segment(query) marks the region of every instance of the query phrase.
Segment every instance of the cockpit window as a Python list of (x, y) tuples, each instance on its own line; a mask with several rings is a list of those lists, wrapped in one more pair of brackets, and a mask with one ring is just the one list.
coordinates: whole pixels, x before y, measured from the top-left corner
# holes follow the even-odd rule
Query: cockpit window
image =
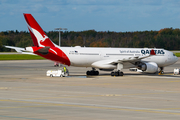
[(175, 54), (172, 55), (175, 56)]

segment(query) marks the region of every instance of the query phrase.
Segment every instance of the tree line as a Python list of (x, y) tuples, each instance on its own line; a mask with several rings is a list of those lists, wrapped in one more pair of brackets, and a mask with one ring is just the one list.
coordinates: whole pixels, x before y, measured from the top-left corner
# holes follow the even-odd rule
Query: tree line
[[(73, 31), (67, 31), (61, 32), (61, 46), (76, 46), (97, 47), (121, 47), (138, 48), (142, 48), (146, 47), (151, 48), (163, 48), (169, 50), (180, 50), (180, 29), (166, 28), (165, 28), (158, 31), (144, 31), (124, 32), (103, 31), (96, 32), (98, 31), (93, 30), (81, 31), (77, 32)], [(18, 30), (14, 31), (10, 31), (4, 31), (0, 32), (0, 52), (3, 52), (12, 51), (12, 50), (4, 48), (3, 45), (22, 47), (33, 46), (33, 43), (29, 32), (25, 31), (21, 31), (19, 32)], [(54, 43), (59, 44), (59, 32), (57, 31), (50, 31), (45, 33), (47, 34), (47, 35)]]

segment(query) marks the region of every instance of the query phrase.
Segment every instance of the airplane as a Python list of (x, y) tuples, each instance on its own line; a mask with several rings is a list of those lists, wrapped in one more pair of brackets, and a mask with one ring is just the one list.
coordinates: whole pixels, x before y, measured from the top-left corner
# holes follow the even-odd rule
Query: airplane
[(78, 46), (72, 47), (61, 47), (52, 42), (31, 14), (25, 13), (24, 14), (25, 20), (26, 20), (29, 31), (33, 41), (34, 46), (30, 47), (23, 48), (8, 46), (4, 47), (14, 49), (18, 52), (20, 52), (24, 54), (29, 54), (38, 55), (47, 59), (66, 65), (70, 66), (83, 67), (92, 67), (92, 70), (86, 72), (87, 75), (99, 75), (99, 71), (96, 69), (108, 71), (112, 71), (110, 76), (124, 76), (123, 69), (133, 68), (136, 68), (140, 70), (145, 73), (156, 73), (158, 72), (158, 68), (160, 68), (160, 73), (164, 73), (163, 72), (164, 67), (174, 64), (178, 59), (173, 53), (169, 51), (164, 49), (150, 48), (109, 48), (103, 47), (105, 48), (97, 47), (82, 47)]

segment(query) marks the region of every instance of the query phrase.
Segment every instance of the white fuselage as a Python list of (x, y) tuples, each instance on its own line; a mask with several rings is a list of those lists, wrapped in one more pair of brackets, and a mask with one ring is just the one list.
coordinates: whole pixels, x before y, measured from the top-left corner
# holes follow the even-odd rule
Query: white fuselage
[[(149, 48), (103, 48), (81, 47), (78, 46), (74, 47), (60, 47), (61, 50), (67, 55), (70, 60), (72, 66), (85, 67), (92, 67), (92, 63), (99, 61), (106, 60), (116, 60), (124, 58), (139, 56), (150, 54), (150, 50), (154, 49), (156, 55), (140, 60), (142, 62), (155, 62), (158, 66), (159, 67), (164, 67), (172, 64), (176, 62), (178, 58), (171, 52), (163, 49)], [(129, 68), (135, 66), (129, 62), (123, 62), (124, 68)]]

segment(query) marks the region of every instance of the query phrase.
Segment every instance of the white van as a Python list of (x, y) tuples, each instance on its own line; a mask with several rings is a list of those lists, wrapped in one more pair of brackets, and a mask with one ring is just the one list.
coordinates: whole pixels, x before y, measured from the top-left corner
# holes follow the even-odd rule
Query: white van
[(60, 69), (56, 70), (48, 70), (46, 75), (52, 77), (58, 76), (56, 77), (62, 77), (69, 76), (68, 68), (67, 70), (66, 68), (66, 73), (63, 69)]

